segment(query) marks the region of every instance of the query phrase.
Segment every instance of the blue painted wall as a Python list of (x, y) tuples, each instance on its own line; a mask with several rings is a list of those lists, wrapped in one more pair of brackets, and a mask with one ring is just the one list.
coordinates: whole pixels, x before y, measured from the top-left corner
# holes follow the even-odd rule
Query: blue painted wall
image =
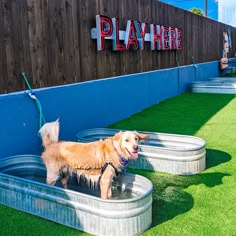
[[(33, 90), (42, 106), (45, 119), (48, 122), (59, 118), (61, 122), (60, 139), (65, 140), (76, 140), (76, 132), (90, 128), (104, 127), (127, 117), (159, 102), (187, 91), (192, 81), (199, 80), (205, 80), (211, 77), (215, 77), (219, 76), (218, 61), (207, 63), (155, 71), (111, 78), (69, 85), (55, 87)], [(39, 122), (39, 113), (35, 101), (30, 98), (25, 91), (3, 95), (0, 95), (0, 107), (1, 111), (0, 120), (0, 158), (13, 155), (30, 154), (39, 154), (42, 150), (40, 137), (38, 136)]]

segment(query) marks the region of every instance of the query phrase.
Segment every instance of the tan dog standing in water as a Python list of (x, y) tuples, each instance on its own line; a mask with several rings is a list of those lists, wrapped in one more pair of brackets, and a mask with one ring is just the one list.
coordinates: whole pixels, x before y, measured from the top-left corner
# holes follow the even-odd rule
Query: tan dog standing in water
[(59, 177), (59, 175), (62, 171), (63, 175), (61, 182), (64, 188), (67, 188), (67, 181), (69, 177), (69, 172), (64, 170), (68, 168), (79, 176), (83, 175), (87, 178), (99, 183), (100, 186), (101, 198), (107, 199), (112, 196), (112, 189), (111, 191), (113, 177), (122, 170), (121, 158), (125, 158), (127, 160), (131, 158), (135, 159), (138, 158), (138, 147), (139, 141), (148, 137), (148, 135), (136, 132), (137, 131), (128, 131), (120, 132), (111, 137), (107, 138), (106, 139), (88, 143), (83, 143), (67, 141), (58, 141), (59, 133), (59, 121), (47, 123), (39, 130), (45, 150), (42, 154), (42, 158), (46, 166), (47, 172), (47, 178), (46, 180), (47, 184), (54, 185)]

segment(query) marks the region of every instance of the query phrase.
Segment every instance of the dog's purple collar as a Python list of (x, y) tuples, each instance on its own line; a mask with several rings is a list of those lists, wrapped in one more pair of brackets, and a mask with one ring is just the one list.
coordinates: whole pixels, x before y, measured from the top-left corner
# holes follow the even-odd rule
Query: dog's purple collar
[(121, 156), (120, 159), (120, 160), (122, 167), (127, 167), (128, 165), (128, 161), (125, 157)]
[(120, 158), (120, 162), (122, 166), (122, 172), (123, 174), (127, 171), (128, 167), (128, 162), (129, 162), (125, 157), (121, 156)]

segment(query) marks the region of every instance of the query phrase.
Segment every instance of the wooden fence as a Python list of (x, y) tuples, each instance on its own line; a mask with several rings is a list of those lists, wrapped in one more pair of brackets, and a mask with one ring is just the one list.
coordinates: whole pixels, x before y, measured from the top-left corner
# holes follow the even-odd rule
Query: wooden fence
[[(191, 13), (154, 0), (28, 0), (0, 0), (0, 93), (7, 93), (27, 89), (20, 73), (25, 72), (32, 87), (36, 88), (80, 82), (121, 75), (148, 71), (185, 65), (210, 61), (218, 60), (222, 57), (223, 39), (223, 31), (227, 31), (227, 25)], [(149, 44), (145, 43), (145, 50), (138, 50), (112, 51), (110, 41), (106, 43), (105, 51), (97, 51), (96, 40), (92, 39), (90, 33), (92, 28), (96, 27), (96, 15), (101, 15), (119, 18), (119, 27), (125, 31), (127, 20), (135, 20), (149, 24), (153, 24), (175, 27), (183, 30), (182, 37), (183, 49), (166, 51), (150, 50)], [(234, 56), (235, 48), (233, 43), (229, 56)], [(232, 39), (235, 39), (236, 30), (232, 27)]]

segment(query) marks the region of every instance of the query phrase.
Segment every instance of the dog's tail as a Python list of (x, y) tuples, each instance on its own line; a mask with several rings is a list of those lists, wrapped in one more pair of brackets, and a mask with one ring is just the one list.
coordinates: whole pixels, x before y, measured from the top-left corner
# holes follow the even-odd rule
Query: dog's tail
[(59, 120), (57, 119), (56, 121), (47, 123), (44, 124), (39, 131), (39, 135), (40, 134), (42, 139), (42, 143), (44, 147), (45, 148), (52, 143), (54, 143), (58, 142), (59, 138)]

